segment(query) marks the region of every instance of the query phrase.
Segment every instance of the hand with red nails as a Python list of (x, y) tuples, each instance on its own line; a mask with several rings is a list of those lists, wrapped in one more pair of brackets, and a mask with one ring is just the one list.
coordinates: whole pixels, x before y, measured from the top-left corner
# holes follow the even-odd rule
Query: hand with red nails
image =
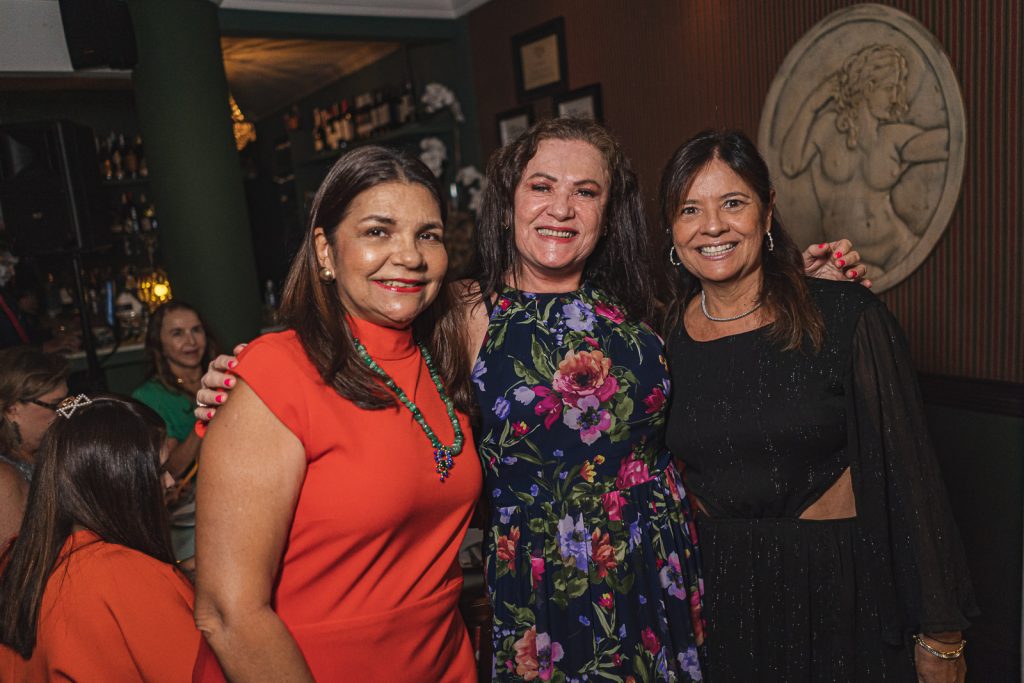
[(803, 253), (805, 271), (808, 276), (833, 280), (858, 282), (869, 289), (873, 283), (866, 276), (866, 267), (862, 265), (859, 253), (853, 250), (853, 244), (848, 239), (841, 239), (837, 241), (810, 245)]
[(243, 343), (236, 346), (233, 350), (232, 355), (222, 354), (209, 363), (208, 369), (201, 379), (202, 388), (196, 394), (197, 405), (194, 414), (197, 419), (203, 422), (209, 422), (216, 413), (218, 407), (223, 406), (229, 397), (228, 392), (238, 384), (231, 371), (237, 364), (237, 356), (247, 344)]

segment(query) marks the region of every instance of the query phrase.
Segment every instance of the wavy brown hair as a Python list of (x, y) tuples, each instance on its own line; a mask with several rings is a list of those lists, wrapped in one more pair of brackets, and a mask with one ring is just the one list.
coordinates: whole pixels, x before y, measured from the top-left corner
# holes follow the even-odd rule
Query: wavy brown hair
[(206, 345), (201, 361), (201, 367), (206, 368), (211, 360), (217, 356), (219, 351), (217, 342), (204, 318), (197, 309), (182, 301), (170, 301), (159, 306), (149, 319), (145, 339), (145, 354), (149, 365), (148, 376), (155, 377), (168, 389), (185, 395), (194, 400), (195, 396), (177, 383), (177, 378), (171, 370), (163, 350), (161, 335), (163, 321), (169, 313), (179, 310), (185, 310), (195, 313), (203, 328), (206, 336)]
[[(338, 394), (364, 409), (384, 409), (398, 404), (377, 374), (363, 363), (356, 351), (351, 331), (345, 321), (346, 310), (333, 282), (323, 282), (317, 274), (320, 268), (315, 249), (314, 229), (321, 226), (329, 243), (334, 246), (338, 226), (346, 216), (352, 203), (358, 195), (378, 185), (394, 182), (417, 184), (427, 189), (436, 202), (444, 223), (447, 216), (447, 205), (432, 173), (422, 162), (399, 150), (369, 144), (344, 154), (329, 171), (314, 197), (305, 236), (286, 279), (279, 313), (282, 322), (295, 330), (306, 353), (320, 375)], [(470, 383), (462, 335), (445, 335), (436, 323), (452, 309), (448, 285), (441, 287), (438, 297), (413, 323), (414, 337), (426, 346), (457, 407), (469, 415), (476, 409)]]
[(68, 378), (70, 370), (67, 361), (62, 355), (46, 353), (29, 345), (0, 350), (0, 453), (10, 454), (16, 451), (20, 443), (20, 438), (15, 424), (4, 417), (7, 408), (13, 404), (37, 398), (55, 389)]
[(481, 297), (488, 301), (519, 269), (520, 263), (513, 230), (515, 192), (526, 166), (536, 153), (540, 143), (545, 140), (582, 141), (594, 146), (602, 156), (610, 179), (608, 199), (602, 218), (602, 235), (584, 267), (583, 278), (613, 298), (627, 310), (632, 317), (650, 322), (655, 311), (655, 289), (649, 275), (650, 237), (637, 177), (618, 142), (606, 128), (592, 120), (573, 118), (555, 118), (539, 122), (512, 142), (494, 153), (487, 164), (487, 181), (477, 231), (477, 259), (472, 277), (481, 285)]
[(164, 422), (155, 412), (140, 403), (111, 396), (92, 397), (92, 404), (76, 407), (70, 418), (58, 417), (43, 436), (21, 530), (0, 559), (4, 568), (0, 580), (0, 641), (28, 659), (35, 649), (40, 607), (50, 576), (57, 570), (61, 549), (77, 524), (89, 529), (106, 542), (124, 546), (174, 566), (168, 523), (159, 476), (161, 451), (164, 441)]
[[(698, 174), (715, 158), (724, 162), (751, 188), (759, 201), (762, 222), (770, 210), (774, 250), (768, 250), (766, 239), (761, 247), (762, 282), (759, 300), (773, 321), (769, 336), (785, 350), (798, 349), (808, 340), (816, 351), (820, 349), (824, 335), (824, 324), (820, 313), (810, 297), (801, 253), (783, 228), (774, 205), (774, 191), (767, 166), (753, 142), (740, 131), (704, 131), (691, 138), (676, 150), (663, 171), (660, 192), (661, 217), (668, 239), (664, 254), (672, 243), (672, 226), (685, 198)], [(665, 330), (681, 323), (683, 312), (688, 302), (701, 291), (701, 283), (682, 266), (674, 268), (670, 275), (674, 287), (666, 311)]]

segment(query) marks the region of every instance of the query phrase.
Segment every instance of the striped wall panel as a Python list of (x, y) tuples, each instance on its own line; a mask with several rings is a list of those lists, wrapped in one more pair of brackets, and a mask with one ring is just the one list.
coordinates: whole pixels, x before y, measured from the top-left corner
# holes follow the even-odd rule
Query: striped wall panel
[[(830, 13), (855, 3), (844, 0), (645, 0), (627, 3), (617, 0), (492, 0), (468, 16), (482, 145), (485, 155), (496, 147), (494, 115), (517, 104), (512, 74), (510, 36), (553, 17), (565, 16), (570, 88), (601, 82), (606, 123), (618, 134), (638, 170), (652, 206), (660, 169), (676, 145), (705, 127), (738, 127), (755, 138), (761, 109), (775, 72), (790, 49), (805, 32)], [(1022, 194), (1021, 78), (1024, 23), (1020, 0), (894, 0), (886, 3), (913, 16), (935, 35), (949, 56), (962, 86), (968, 123), (967, 158), (962, 196), (946, 233), (925, 263), (900, 285), (881, 295), (905, 327), (919, 370), (934, 374), (1024, 383), (1024, 201)], [(550, 116), (550, 99), (533, 102), (538, 114)]]

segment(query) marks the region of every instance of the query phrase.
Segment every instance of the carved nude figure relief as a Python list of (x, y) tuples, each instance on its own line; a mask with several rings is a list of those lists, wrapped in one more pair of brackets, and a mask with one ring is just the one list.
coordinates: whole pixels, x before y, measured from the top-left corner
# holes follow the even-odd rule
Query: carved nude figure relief
[[(851, 238), (870, 269), (878, 291), (898, 283), (923, 261), (945, 228), (958, 196), (963, 164), (964, 123), (960, 93), (947, 60), (924, 29), (905, 14), (877, 5), (863, 5), (831, 15), (808, 33), (791, 52), (774, 82), (761, 119), (761, 146), (775, 175), (782, 218), (793, 232), (805, 240)], [(935, 64), (949, 71), (940, 79)]]

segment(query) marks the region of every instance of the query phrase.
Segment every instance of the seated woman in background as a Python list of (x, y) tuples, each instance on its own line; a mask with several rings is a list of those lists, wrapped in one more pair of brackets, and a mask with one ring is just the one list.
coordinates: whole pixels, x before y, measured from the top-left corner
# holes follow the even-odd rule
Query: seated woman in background
[(201, 441), (193, 431), (194, 419), (193, 414), (195, 392), (200, 388), (200, 378), (206, 365), (216, 354), (216, 344), (207, 332), (207, 326), (196, 310), (186, 303), (173, 301), (161, 305), (150, 318), (146, 333), (145, 348), (149, 365), (150, 378), (132, 393), (132, 397), (153, 409), (165, 421), (169, 451), (166, 470), (177, 482), (169, 497), (168, 504), (171, 515), (171, 536), (175, 557), (191, 570), (193, 564), (195, 527), (195, 494), (192, 482)]
[(686, 466), (688, 488), (697, 501), (707, 627), (705, 670), (710, 681), (953, 683), (964, 679), (962, 631), (977, 612), (965, 558), (928, 435), (920, 395), (901, 329), (884, 305), (865, 288), (805, 277), (800, 255), (778, 220), (767, 167), (751, 141), (741, 133), (707, 133), (694, 137), (677, 151), (664, 171), (661, 190), (663, 223), (671, 231), (674, 290), (667, 328), (673, 395), (667, 423), (667, 445)]
[(0, 680), (11, 683), (49, 680), (187, 682), (200, 638), (192, 622), (193, 590), (174, 565), (159, 473), (165, 437), (160, 418), (143, 405), (113, 397), (88, 398), (81, 394), (60, 403), (58, 418), (43, 437), (25, 519), (19, 535), (0, 559)]
[(45, 353), (28, 345), (0, 350), (0, 548), (15, 534), (20, 526), (35, 462), (35, 455), (45, 431), (54, 419), (56, 405), (67, 396), (68, 363), (62, 356)]

